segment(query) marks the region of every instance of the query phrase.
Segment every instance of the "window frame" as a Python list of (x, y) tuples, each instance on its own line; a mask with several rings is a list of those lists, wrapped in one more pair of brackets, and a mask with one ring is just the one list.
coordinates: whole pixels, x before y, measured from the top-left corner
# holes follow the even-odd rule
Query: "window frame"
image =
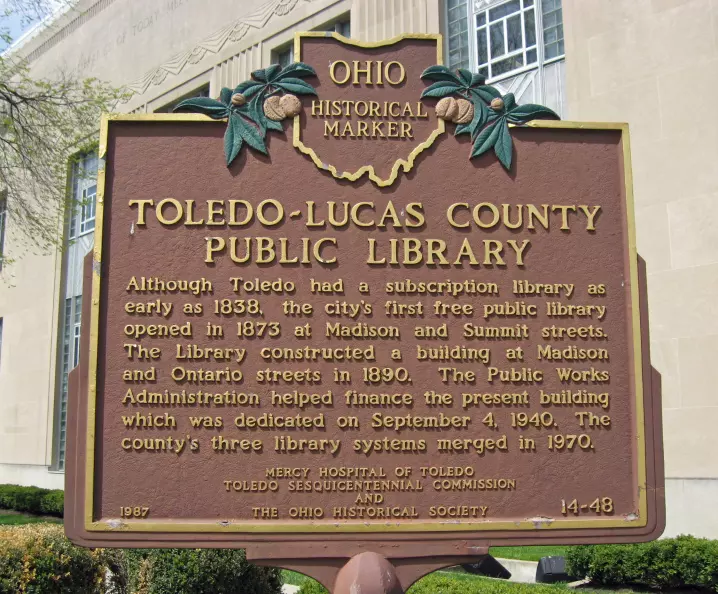
[[(351, 20), (349, 14), (344, 14), (336, 19), (311, 30), (313, 31), (324, 31), (337, 33), (345, 37), (350, 38), (351, 34)], [(270, 57), (271, 64), (279, 64), (285, 67), (294, 61), (294, 42), (290, 41), (274, 48), (271, 52)], [(285, 63), (283, 65), (282, 56), (287, 56)]]
[(8, 216), (7, 202), (8, 198), (7, 192), (0, 192), (0, 270), (2, 270), (4, 259), (5, 261), (4, 255), (6, 232)]
[[(519, 0), (521, 9), (510, 16), (521, 14), (523, 48), (517, 51), (504, 53), (499, 60), (515, 55), (525, 55), (531, 49), (535, 48), (537, 55), (536, 62), (529, 65), (525, 65), (493, 77), (486, 77), (487, 84), (495, 84), (524, 73), (540, 69), (555, 62), (565, 60), (565, 52), (548, 59), (545, 58), (545, 47), (543, 17), (543, 10), (544, 0), (533, 0), (533, 5), (529, 7), (524, 7), (523, 0)], [(469, 52), (469, 70), (477, 73), (479, 69), (477, 32), (479, 28), (476, 24), (477, 15), (482, 12), (486, 14), (486, 24), (487, 46), (490, 45), (489, 28), (489, 11), (513, 0), (466, 0), (465, 6)], [(525, 43), (524, 12), (534, 9), (534, 24), (537, 42), (528, 49)], [(445, 54), (447, 58), (447, 65), (452, 68), (461, 67), (448, 64), (448, 58), (451, 54), (449, 30), (449, 4), (447, 0), (444, 4), (444, 17), (446, 25), (446, 41)], [(561, 10), (562, 18), (562, 5), (550, 12)], [(563, 17), (561, 21), (561, 30), (563, 31)], [(559, 39), (565, 41), (565, 35)], [(505, 47), (508, 40), (504, 39)], [(504, 21), (509, 16), (503, 16)], [(482, 69), (488, 66), (482, 64)]]

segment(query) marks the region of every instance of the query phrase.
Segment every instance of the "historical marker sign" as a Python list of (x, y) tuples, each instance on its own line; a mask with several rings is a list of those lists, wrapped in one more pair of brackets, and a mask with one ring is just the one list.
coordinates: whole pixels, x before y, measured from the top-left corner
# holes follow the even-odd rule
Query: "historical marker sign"
[(661, 532), (662, 518), (654, 487), (662, 483), (655, 408), (639, 308), (639, 274), (634, 235), (627, 126), (560, 122), (539, 105), (520, 106), (471, 73), (442, 68), (439, 36), (411, 36), (368, 47), (334, 35), (298, 35), (294, 65), (264, 69), (219, 99), (188, 100), (183, 107), (205, 114), (114, 116), (105, 119), (101, 152), (106, 164), (100, 175), (88, 359), (75, 402), (77, 442), (69, 461), (68, 490), (75, 493), (68, 532), (79, 543), (121, 545), (226, 543), (338, 541), (467, 542), (641, 540)]

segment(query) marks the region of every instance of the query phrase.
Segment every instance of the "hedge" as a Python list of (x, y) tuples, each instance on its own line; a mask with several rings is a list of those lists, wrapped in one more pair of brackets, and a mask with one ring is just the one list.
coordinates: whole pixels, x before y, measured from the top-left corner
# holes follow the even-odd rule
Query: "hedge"
[(0, 528), (0, 594), (36, 593), (41, 594), (104, 594), (108, 586), (115, 587), (115, 580), (106, 581), (107, 568), (121, 572), (123, 552), (100, 549), (90, 550), (74, 546), (65, 538), (62, 526), (51, 524), (33, 524), (29, 525)]
[[(566, 594), (566, 589), (560, 586), (533, 584), (524, 584), (473, 576), (457, 572), (448, 575), (444, 572), (437, 572), (428, 575), (418, 581), (408, 589), (407, 594)], [(299, 594), (328, 594), (327, 590), (317, 582), (313, 580), (307, 580), (299, 590)]]
[(64, 492), (61, 490), (52, 490), (35, 487), (28, 487), (16, 485), (9, 485), (0, 485), (0, 509), (6, 509), (38, 515), (49, 515), (59, 517), (63, 517), (64, 511)]
[(630, 585), (662, 589), (688, 587), (710, 589), (718, 592), (718, 541), (697, 538), (683, 535), (676, 538), (665, 539), (647, 543), (627, 545), (586, 545), (569, 548), (566, 558), (568, 572), (572, 575), (589, 577), (592, 582), (609, 586)]
[(281, 586), (280, 569), (255, 566), (247, 561), (244, 550), (214, 549), (151, 549), (146, 550), (125, 550), (125, 570), (127, 577), (127, 592), (136, 594), (281, 594)]

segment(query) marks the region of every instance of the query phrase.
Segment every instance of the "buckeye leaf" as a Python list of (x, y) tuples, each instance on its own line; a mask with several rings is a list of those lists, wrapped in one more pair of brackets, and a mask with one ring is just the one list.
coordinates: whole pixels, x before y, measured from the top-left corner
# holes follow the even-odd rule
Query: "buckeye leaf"
[(470, 87), (480, 86), (484, 85), (486, 80), (485, 76), (481, 75), (477, 73), (472, 73), (471, 83)]
[(472, 87), (470, 90), (473, 95), (479, 98), (487, 104), (490, 104), (491, 100), (495, 98), (501, 98), (501, 93), (494, 87), (487, 85), (482, 85), (477, 87)]
[(498, 137), (500, 130), (500, 122), (495, 123), (497, 124), (490, 125), (482, 130), (475, 139), (473, 149), (470, 158), (476, 157), (486, 152), (494, 146)]
[(280, 71), (283, 70), (279, 64), (273, 64), (265, 69), (265, 74), (267, 82), (272, 82)]
[(267, 151), (262, 135), (259, 130), (246, 120), (238, 117), (236, 119), (238, 123), (235, 130), (235, 134), (239, 134), (242, 140), (246, 142), (250, 147), (266, 155)]
[(517, 106), (508, 114), (509, 120), (513, 123), (525, 123), (534, 119), (561, 119), (553, 110), (543, 106), (534, 104), (525, 104)]
[(263, 83), (253, 80), (249, 80), (241, 83), (235, 87), (234, 92), (236, 93), (240, 93), (246, 96), (249, 92), (250, 96), (255, 93), (262, 89), (265, 85)]
[(227, 167), (231, 164), (240, 152), (242, 145), (242, 137), (236, 131), (236, 121), (240, 120), (240, 116), (232, 114), (229, 119), (224, 138), (224, 149)]
[(439, 81), (424, 89), (421, 95), (422, 98), (427, 97), (443, 97), (451, 95), (457, 92), (461, 87), (458, 83), (454, 83), (445, 81)]
[(504, 109), (508, 112), (515, 108), (516, 104), (515, 97), (513, 93), (508, 93), (503, 96), (504, 105)]
[(228, 116), (229, 111), (228, 107), (218, 100), (207, 97), (194, 97), (182, 101), (178, 105), (174, 107), (173, 111), (177, 112), (181, 110), (191, 112), (204, 114), (216, 119), (221, 119)]
[(247, 110), (246, 112), (248, 117), (257, 124), (260, 133), (262, 137), (266, 136), (267, 123), (269, 121), (264, 112), (263, 104), (264, 100), (263, 94), (257, 94), (251, 100), (247, 106)]
[(463, 69), (457, 69), (458, 77), (464, 85), (467, 87), (471, 86), (472, 78), (472, 74), (469, 70)]
[(282, 123), (278, 121), (271, 120), (267, 118), (265, 122), (266, 124), (266, 129), (271, 130), (280, 131), (280, 132), (284, 130)]
[(281, 79), (281, 81), (273, 83), (275, 86), (279, 87), (288, 92), (300, 95), (307, 94), (316, 95), (316, 91), (313, 86), (299, 78), (290, 78)]
[(453, 82), (460, 86), (461, 82), (460, 79), (449, 69), (445, 66), (441, 65), (434, 65), (425, 69), (420, 78), (424, 79), (449, 82)]
[(229, 107), (231, 103), (231, 98), (233, 93), (231, 89), (225, 87), (221, 89), (220, 96), (220, 101), (225, 105)]
[(302, 62), (298, 62), (287, 65), (273, 80), (278, 81), (289, 76), (302, 77), (316, 75), (315, 70), (307, 64)]
[(504, 118), (496, 122), (495, 126), (499, 129), (498, 137), (494, 145), (494, 152), (501, 163), (507, 170), (510, 169), (512, 160), (512, 140), (508, 124)]

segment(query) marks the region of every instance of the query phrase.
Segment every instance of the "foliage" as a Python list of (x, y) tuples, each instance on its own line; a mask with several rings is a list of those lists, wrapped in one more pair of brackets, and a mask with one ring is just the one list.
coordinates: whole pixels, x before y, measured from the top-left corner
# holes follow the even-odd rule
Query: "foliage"
[(243, 550), (214, 549), (173, 549), (153, 550), (155, 549), (125, 551), (125, 570), (128, 575), (129, 592), (141, 594), (278, 594), (282, 591), (279, 569), (255, 566), (247, 561)]
[(489, 551), (492, 556), (499, 558), (513, 559), (531, 561), (539, 561), (542, 557), (549, 556), (564, 556), (569, 547), (565, 546), (557, 546), (524, 546), (502, 547), (491, 547)]
[(560, 119), (558, 115), (549, 108), (534, 104), (517, 105), (513, 93), (508, 93), (503, 97), (497, 88), (485, 84), (485, 77), (461, 68), (455, 73), (445, 66), (437, 65), (428, 68), (421, 75), (422, 79), (436, 81), (424, 90), (420, 96), (440, 98), (458, 95), (472, 102), (474, 109), (474, 116), (471, 122), (456, 126), (455, 135), (470, 134), (473, 142), (473, 147), (470, 158), (475, 158), (493, 148), (498, 159), (506, 169), (511, 168), (513, 145), (508, 124), (524, 124), (532, 120), (541, 118)]
[(38, 523), (62, 523), (62, 520), (57, 518), (50, 518), (46, 516), (33, 516), (19, 513), (5, 514), (0, 513), (0, 526), (23, 525)]
[(59, 517), (63, 517), (64, 509), (64, 492), (61, 490), (50, 490), (37, 487), (28, 487), (16, 485), (0, 485), (0, 509), (6, 509), (38, 515), (43, 514)]
[[(0, 194), (6, 195), (6, 206), (9, 222), (8, 234), (22, 236), (36, 252), (60, 245), (63, 213), (69, 208), (77, 208), (67, 190), (68, 158), (93, 142), (99, 130), (100, 113), (112, 110), (125, 93), (93, 78), (81, 79), (77, 75), (57, 69), (51, 77), (39, 76), (23, 57), (20, 50), (12, 48), (0, 56)], [(11, 40), (9, 29), (3, 25), (12, 17), (21, 17), (26, 24), (44, 18), (59, 6), (64, 10), (71, 9), (70, 2), (43, 0), (9, 0), (0, 11), (0, 40), (8, 44)], [(6, 263), (10, 260), (10, 254), (0, 254)], [(15, 258), (19, 251), (13, 251)]]
[(485, 578), (475, 578), (459, 579), (460, 574), (450, 576), (443, 572), (435, 572), (419, 580), (407, 590), (407, 594), (561, 594), (567, 591), (559, 586), (532, 584), (524, 584)]
[[(0, 528), (0, 594), (34, 593), (43, 594), (100, 594), (106, 592), (107, 585), (105, 576), (108, 568), (117, 570), (120, 565), (121, 551), (113, 551), (101, 549), (90, 550), (74, 546), (65, 537), (61, 526), (49, 524), (34, 525)], [(115, 582), (112, 586), (122, 588), (121, 583)]]
[[(316, 74), (313, 68), (301, 62), (290, 64), (283, 68), (277, 64), (252, 72), (252, 79), (241, 83), (233, 90), (226, 88), (222, 89), (219, 100), (203, 97), (186, 99), (175, 106), (174, 111), (189, 111), (204, 114), (214, 119), (229, 119), (224, 139), (226, 161), (228, 166), (235, 160), (244, 144), (263, 154), (268, 154), (265, 141), (267, 130), (283, 131), (281, 123), (269, 119), (264, 112), (264, 101), (270, 96), (278, 93), (309, 94), (317, 95), (315, 89), (302, 78)], [(241, 94), (246, 102), (240, 105), (232, 104), (232, 96), (236, 94)]]
[(661, 589), (685, 587), (705, 588), (718, 591), (718, 541), (697, 538), (690, 536), (680, 536), (676, 538), (659, 540), (654, 542), (628, 545), (593, 545), (570, 547), (567, 556), (567, 569), (571, 575), (586, 576), (596, 583), (609, 586), (624, 585), (635, 585)]
[(311, 579), (305, 581), (301, 586), (297, 594), (329, 594), (328, 590), (318, 582), (315, 580)]

